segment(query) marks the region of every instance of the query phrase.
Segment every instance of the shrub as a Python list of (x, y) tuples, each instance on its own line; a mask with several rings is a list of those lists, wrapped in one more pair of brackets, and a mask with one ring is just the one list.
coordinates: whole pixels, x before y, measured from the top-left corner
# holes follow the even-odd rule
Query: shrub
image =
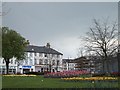
[(17, 72), (17, 75), (21, 75), (21, 73), (19, 72)]
[(105, 73), (92, 74), (92, 77), (99, 77), (102, 76), (100, 77), (105, 76), (112, 76), (116, 77), (120, 76), (120, 72), (113, 72), (109, 74)]
[(44, 72), (28, 72), (24, 74), (31, 75), (44, 75)]

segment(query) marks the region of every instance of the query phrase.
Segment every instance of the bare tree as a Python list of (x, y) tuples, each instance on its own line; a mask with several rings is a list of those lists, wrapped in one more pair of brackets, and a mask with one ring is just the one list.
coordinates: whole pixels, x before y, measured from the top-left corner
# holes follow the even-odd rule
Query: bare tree
[(81, 57), (84, 56), (85, 51), (84, 48), (78, 48), (77, 51), (77, 57)]
[(111, 24), (108, 23), (108, 19), (107, 19), (103, 22), (98, 21), (100, 20), (93, 19), (93, 25), (94, 23), (93, 27), (90, 27), (90, 30), (86, 33), (86, 37), (83, 39), (85, 40), (87, 44), (84, 46), (88, 49), (87, 50), (97, 54), (98, 55), (102, 58), (103, 66), (103, 72), (105, 73), (104, 71), (105, 67), (104, 63), (106, 63), (107, 71), (109, 74), (109, 61), (108, 57), (113, 56), (115, 53), (118, 47), (117, 42), (118, 44), (117, 37), (118, 36), (117, 29), (117, 23), (115, 22)]

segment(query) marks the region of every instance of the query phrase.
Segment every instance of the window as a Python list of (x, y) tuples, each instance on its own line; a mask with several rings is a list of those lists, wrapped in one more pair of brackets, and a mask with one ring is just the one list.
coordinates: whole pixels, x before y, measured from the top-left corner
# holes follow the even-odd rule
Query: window
[(28, 64), (28, 60), (25, 60), (25, 64)]
[(57, 59), (58, 58), (61, 56), (57, 55)]
[(5, 61), (3, 58), (3, 63), (4, 65)]
[(37, 53), (35, 53), (35, 56), (37, 56)]
[(58, 59), (57, 61), (57, 65), (61, 64), (60, 63)]
[(39, 56), (42, 57), (42, 53), (39, 53)]
[(48, 60), (46, 58), (44, 61), (45, 64), (48, 64)]
[(30, 65), (33, 65), (32, 60), (31, 58), (30, 61)]
[(48, 59), (49, 58), (52, 58), (52, 55), (51, 54), (47, 54)]
[(3, 66), (1, 67), (4, 69), (7, 67)]
[(54, 57), (57, 58), (57, 55), (55, 53)]
[(11, 60), (11, 64), (13, 64), (13, 60)]
[(39, 61), (39, 64), (42, 64), (43, 62), (43, 60), (41, 58)]
[(37, 64), (37, 60), (35, 58), (35, 64)]
[(55, 65), (55, 60), (53, 60), (52, 63), (52, 65)]
[(47, 54), (48, 59), (50, 56), (50, 54)]
[(52, 57), (52, 54), (49, 54), (50, 57)]
[(52, 54), (52, 58), (53, 57), (56, 55)]
[(32, 53), (30, 53), (31, 58), (32, 57)]
[(17, 64), (17, 61), (15, 59), (15, 64)]

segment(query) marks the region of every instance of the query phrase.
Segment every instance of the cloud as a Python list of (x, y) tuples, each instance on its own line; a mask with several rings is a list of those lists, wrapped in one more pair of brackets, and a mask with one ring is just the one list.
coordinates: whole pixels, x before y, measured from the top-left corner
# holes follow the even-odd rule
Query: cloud
[(80, 46), (81, 43), (79, 38), (75, 37), (60, 37), (62, 38), (57, 38), (52, 41), (51, 40), (52, 44), (51, 43), (52, 47), (56, 47), (57, 50), (62, 52), (63, 53), (65, 58), (69, 57), (73, 57), (72, 58), (77, 56), (77, 49), (82, 46)]
[[(80, 40), (78, 37), (83, 36), (84, 36), (84, 33), (88, 30), (90, 25), (92, 22), (93, 17), (98, 18), (105, 17), (110, 15), (110, 18), (114, 19), (115, 18), (116, 18), (118, 14), (117, 15), (118, 10), (117, 7), (117, 3), (96, 3), (98, 2), (92, 3), (77, 3), (79, 2), (73, 3), (66, 3), (68, 2), (62, 3), (46, 3), (42, 2), (38, 3), (24, 3), (26, 2), (18, 3), (9, 3), (9, 1), (6, 5), (6, 9), (12, 8), (11, 9), (11, 10), (7, 15), (3, 17), (3, 25), (15, 30), (18, 32), (27, 39), (30, 40), (31, 44), (43, 46), (44, 44), (45, 46), (47, 42), (50, 42), (52, 47), (57, 50), (63, 53), (64, 55), (64, 57), (76, 57), (77, 54), (77, 50), (76, 49), (84, 45)], [(3, 7), (3, 11), (5, 10)]]

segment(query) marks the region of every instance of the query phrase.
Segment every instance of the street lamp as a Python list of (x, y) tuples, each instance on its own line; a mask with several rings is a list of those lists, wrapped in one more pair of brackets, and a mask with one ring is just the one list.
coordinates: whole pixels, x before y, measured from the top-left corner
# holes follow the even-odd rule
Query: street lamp
[(50, 50), (50, 43), (47, 43), (46, 48), (47, 46), (48, 52), (48, 57), (49, 65), (48, 63), (49, 67), (49, 71), (51, 72), (51, 65), (52, 67), (51, 63)]

